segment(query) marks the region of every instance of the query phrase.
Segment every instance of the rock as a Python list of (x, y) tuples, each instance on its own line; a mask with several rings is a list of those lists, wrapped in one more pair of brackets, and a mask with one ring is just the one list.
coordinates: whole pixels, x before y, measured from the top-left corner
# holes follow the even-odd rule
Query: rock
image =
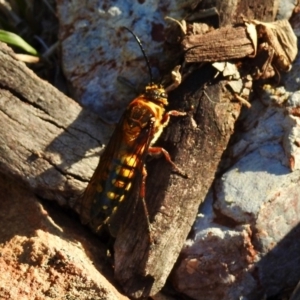
[[(194, 299), (225, 299), (260, 299), (265, 293), (268, 297), (278, 295), (284, 288), (295, 286), (300, 277), (299, 261), (300, 257), (300, 190), (299, 186), (300, 178), (300, 172), (298, 168), (292, 173), (289, 167), (287, 158), (282, 145), (287, 129), (286, 120), (289, 116), (284, 108), (276, 107), (265, 107), (256, 118), (250, 113), (244, 123), (252, 126), (233, 147), (233, 152), (236, 156), (237, 162), (220, 178), (216, 181), (213, 187), (213, 194), (207, 197), (205, 206), (201, 210), (197, 221), (194, 226), (195, 238), (186, 242), (186, 246), (182, 251), (178, 266), (174, 271), (172, 276), (173, 282), (178, 290), (185, 293)], [(288, 129), (298, 130), (297, 122)], [(298, 163), (299, 156), (294, 153)]]
[(249, 225), (243, 225), (232, 227), (223, 226), (214, 220), (215, 216), (212, 209), (213, 198), (211, 192), (206, 199), (198, 220), (195, 225), (194, 229), (196, 233), (195, 239), (187, 241), (186, 246), (182, 251), (178, 266), (172, 274), (172, 280), (176, 289), (194, 299), (207, 299), (211, 300), (230, 299), (239, 299), (240, 296), (251, 291), (256, 287), (256, 283), (250, 272), (253, 268), (257, 255), (251, 242), (252, 231)]
[(282, 19), (289, 19), (291, 16), (297, 4), (297, 1), (291, 0), (281, 0), (279, 1), (278, 2), (278, 6), (277, 19), (281, 20)]
[(57, 209), (52, 207), (54, 204), (41, 204), (35, 196), (23, 188), (1, 175), (0, 182), (0, 218), (1, 222), (0, 237), (0, 299), (99, 299), (124, 300), (128, 298), (119, 293), (101, 273), (112, 281), (109, 269), (105, 262), (105, 249), (98, 240), (80, 225), (78, 221), (71, 218)]
[[(180, 18), (180, 11), (182, 14), (181, 1), (143, 1), (125, 2), (121, 0), (100, 2), (95, 0), (91, 1), (87, 4), (82, 2), (65, 0), (58, 1), (57, 8), (60, 25), (60, 38), (62, 46), (62, 59), (64, 72), (74, 89), (74, 94), (81, 104), (94, 108), (104, 120), (111, 122), (117, 122), (126, 105), (136, 96), (136, 91), (141, 91), (150, 80), (145, 60), (138, 45), (130, 33), (121, 28), (125, 26), (130, 29), (141, 39), (150, 61), (151, 67), (156, 78), (160, 76), (159, 71), (165, 59), (161, 56), (164, 39), (163, 31), (166, 25), (165, 16)], [(155, 57), (151, 57), (155, 52)], [(120, 81), (120, 77), (125, 78)]]

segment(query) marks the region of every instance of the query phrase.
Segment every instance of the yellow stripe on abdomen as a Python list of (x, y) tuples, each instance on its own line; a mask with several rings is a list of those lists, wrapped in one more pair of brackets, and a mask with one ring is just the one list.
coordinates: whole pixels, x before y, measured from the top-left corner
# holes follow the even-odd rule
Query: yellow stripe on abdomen
[(132, 186), (132, 182), (136, 174), (136, 169), (140, 158), (134, 154), (128, 155), (123, 155), (119, 161), (120, 164), (111, 169), (111, 173), (108, 177), (108, 181), (111, 181), (105, 183), (106, 197), (111, 200), (115, 200), (122, 201), (127, 193), (129, 192)]

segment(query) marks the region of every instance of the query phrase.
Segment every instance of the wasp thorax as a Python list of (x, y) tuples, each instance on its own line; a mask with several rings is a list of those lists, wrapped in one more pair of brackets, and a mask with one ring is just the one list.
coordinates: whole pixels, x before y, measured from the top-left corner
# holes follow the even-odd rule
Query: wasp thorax
[(164, 88), (160, 86), (154, 85), (147, 85), (145, 91), (145, 96), (148, 100), (161, 103), (166, 106), (167, 104), (168, 106), (168, 101), (167, 99), (168, 97), (166, 93)]

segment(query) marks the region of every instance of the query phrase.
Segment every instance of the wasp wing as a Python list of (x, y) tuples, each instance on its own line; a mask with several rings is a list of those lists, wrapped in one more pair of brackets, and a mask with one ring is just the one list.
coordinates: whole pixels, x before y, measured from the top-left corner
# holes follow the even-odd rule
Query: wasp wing
[[(87, 224), (91, 221), (92, 211), (97, 204), (95, 203), (96, 195), (100, 193), (102, 188), (101, 183), (107, 179), (109, 169), (112, 161), (118, 152), (119, 152), (122, 145), (122, 126), (124, 115), (117, 125), (110, 139), (101, 156), (97, 167), (94, 172), (86, 189), (81, 200), (80, 216), (83, 224)], [(99, 205), (103, 204), (98, 204)]]
[[(128, 197), (128, 193), (132, 190), (131, 186), (134, 185), (137, 173), (142, 172), (142, 170), (149, 146), (153, 136), (153, 122), (150, 115), (146, 126), (140, 128), (138, 133), (133, 140), (129, 141), (126, 137), (126, 133), (124, 129), (129, 117), (130, 111), (126, 111), (115, 129), (113, 134), (101, 157), (98, 165), (85, 191), (81, 200), (81, 208), (80, 213), (82, 222), (91, 226), (94, 231), (100, 232), (103, 224), (107, 224), (110, 218), (118, 209), (118, 205)], [(122, 176), (122, 163), (124, 163), (124, 156), (126, 161), (130, 161), (133, 166), (127, 178), (124, 178), (124, 170)], [(119, 182), (119, 186), (115, 185)], [(124, 183), (122, 187), (121, 183)]]
[(146, 187), (140, 185), (144, 184), (142, 181), (144, 175), (145, 167), (145, 161), (148, 154), (148, 149), (154, 134), (153, 133), (153, 122), (149, 120), (147, 127), (142, 130), (140, 134), (134, 149), (136, 153), (140, 154), (140, 158), (137, 162), (137, 167), (135, 177), (132, 183), (132, 187), (131, 192), (127, 194), (125, 199), (119, 205), (117, 210), (113, 212), (108, 221), (108, 227), (110, 232), (112, 236), (116, 237), (117, 233), (118, 233), (121, 226), (126, 226), (125, 222), (129, 220), (128, 213), (132, 216), (135, 211), (138, 200), (141, 200), (141, 189)]

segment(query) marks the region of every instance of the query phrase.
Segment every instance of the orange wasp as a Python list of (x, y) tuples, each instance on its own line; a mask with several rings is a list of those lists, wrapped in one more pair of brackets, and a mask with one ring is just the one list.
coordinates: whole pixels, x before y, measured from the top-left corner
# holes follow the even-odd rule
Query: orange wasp
[(145, 92), (136, 98), (128, 105), (102, 155), (99, 163), (83, 195), (80, 214), (83, 223), (88, 224), (96, 233), (100, 233), (105, 225), (107, 226), (111, 235), (115, 237), (117, 233), (110, 221), (111, 217), (116, 214), (120, 204), (126, 200), (132, 191), (135, 182), (142, 174), (139, 196), (143, 202), (149, 230), (150, 230), (150, 224), (148, 212), (145, 201), (145, 182), (147, 174), (145, 166), (145, 160), (147, 155), (158, 156), (162, 154), (178, 173), (186, 177), (188, 176), (179, 169), (171, 159), (169, 153), (164, 149), (160, 147), (152, 147), (168, 123), (171, 116), (184, 116), (186, 113), (173, 110), (165, 113), (165, 108), (168, 104), (167, 94), (162, 86), (153, 83), (152, 74), (149, 61), (141, 43), (137, 36), (130, 30), (126, 28), (134, 37), (139, 45), (147, 64), (150, 76), (150, 84), (146, 86)]

